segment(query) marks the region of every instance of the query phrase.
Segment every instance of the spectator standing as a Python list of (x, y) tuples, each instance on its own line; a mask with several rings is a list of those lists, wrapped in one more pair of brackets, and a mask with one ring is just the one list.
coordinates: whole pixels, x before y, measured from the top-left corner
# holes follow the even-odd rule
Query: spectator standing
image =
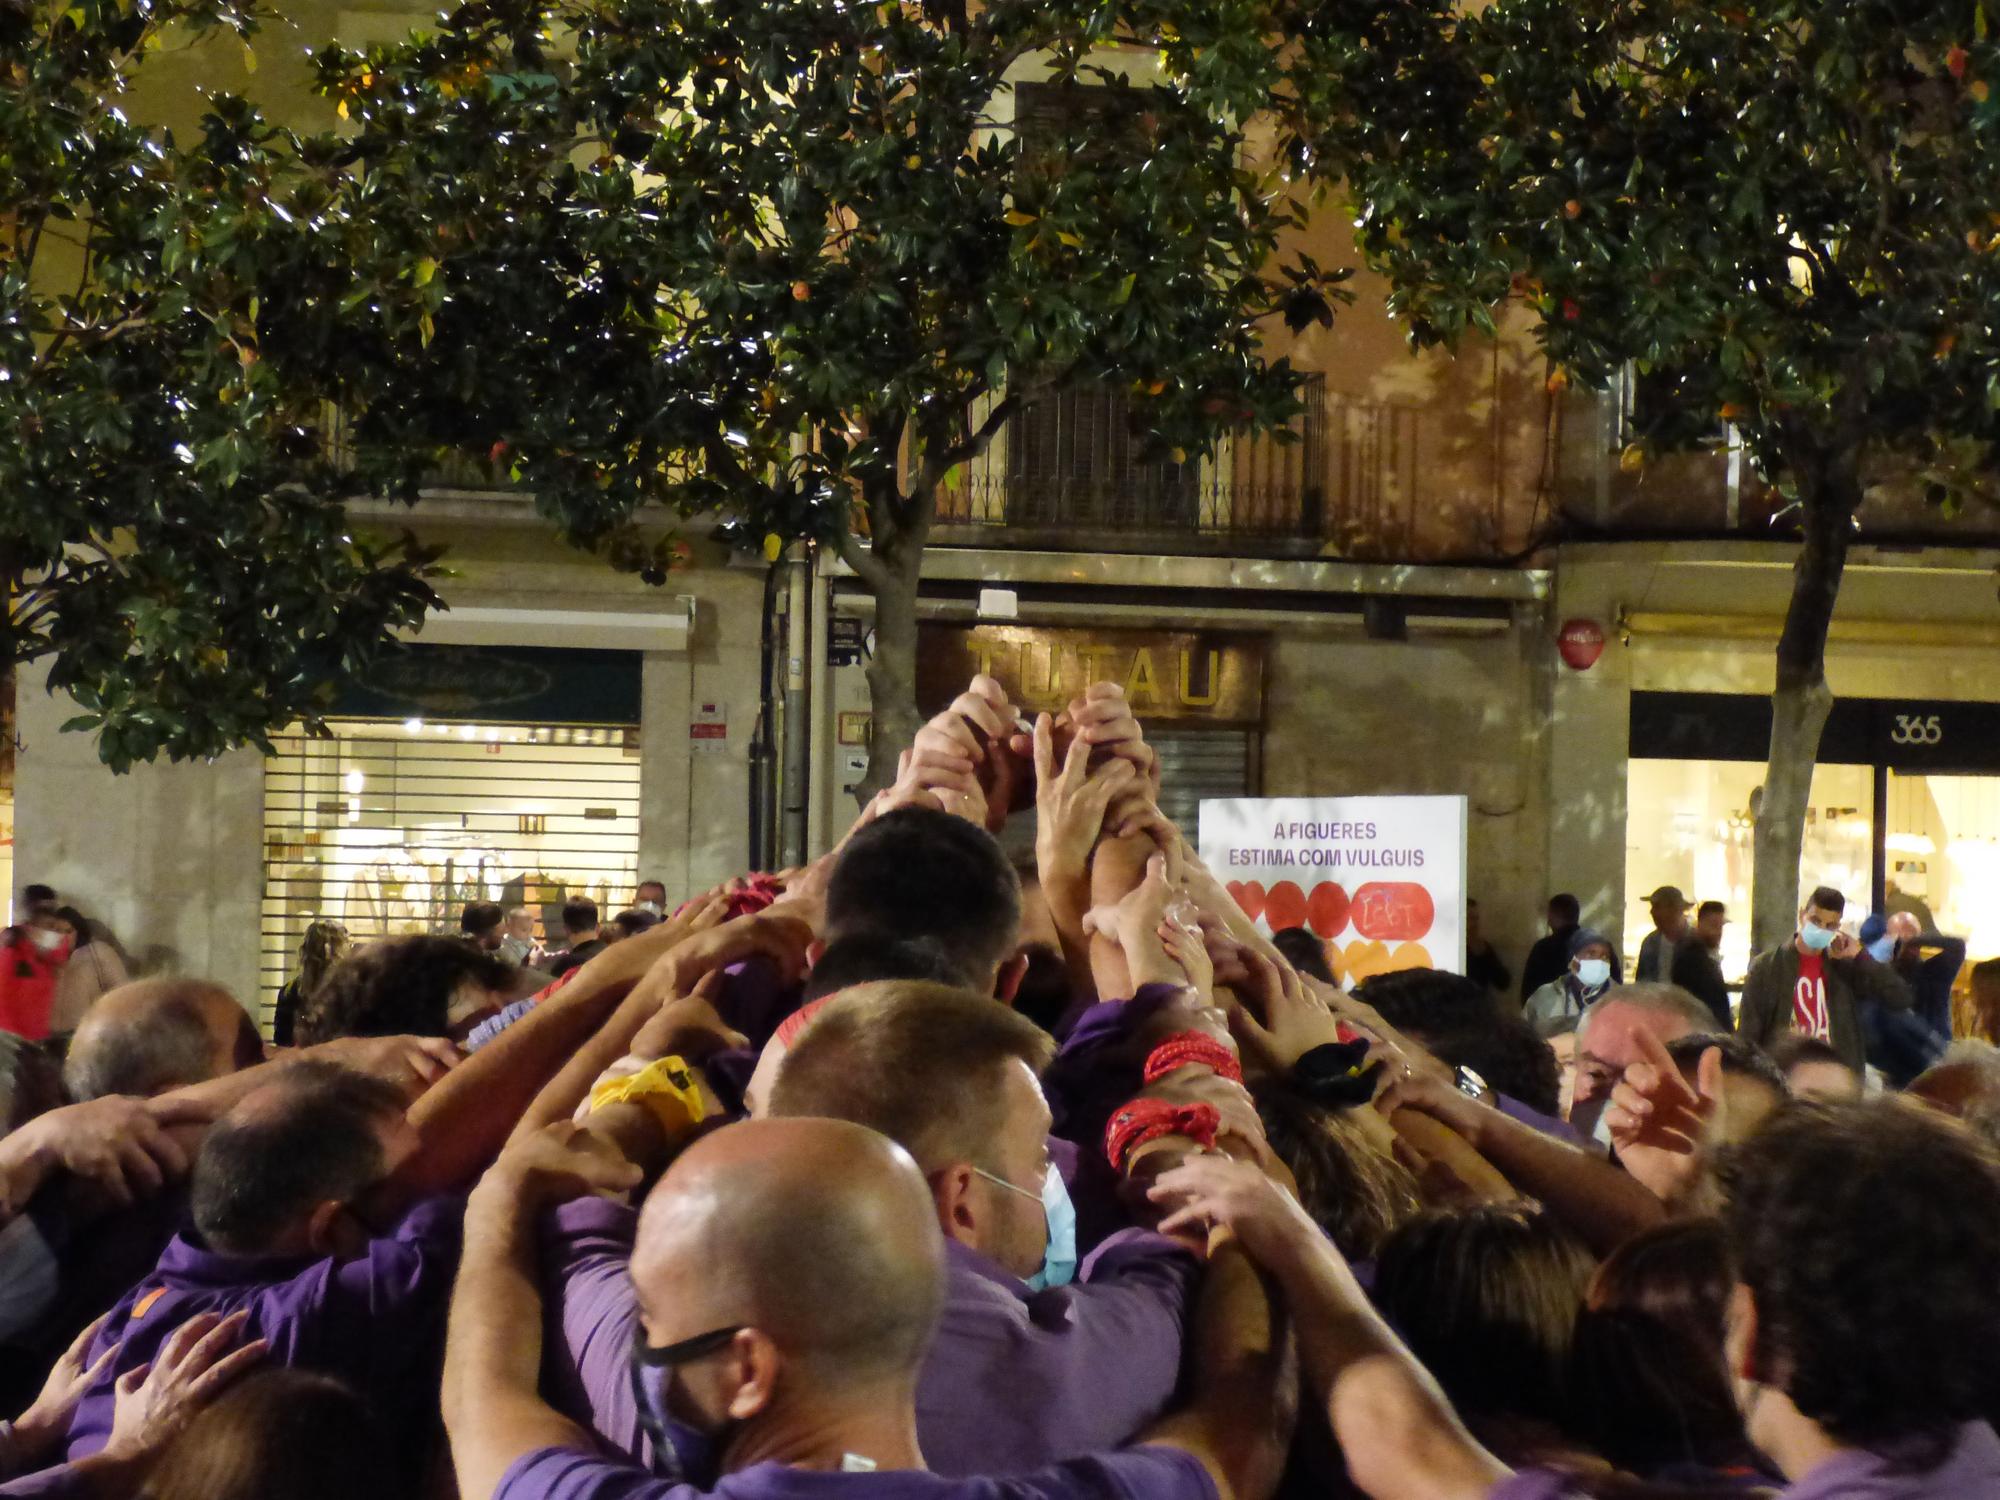
[(1893, 969), (1871, 957), (1854, 936), (1840, 929), (1846, 898), (1831, 887), (1819, 887), (1807, 898), (1795, 937), (1753, 960), (1746, 980), (1738, 1029), (1745, 1038), (1767, 1052), (1788, 1033), (1828, 1040), (1848, 1066), (1858, 1071), (1866, 1064), (1866, 1042), (1859, 1002), (1868, 999), (1893, 1010), (1908, 1011), (1913, 1002), (1909, 988)]
[(301, 1011), (309, 1007), (330, 973), (350, 952), (352, 945), (348, 932), (341, 923), (319, 918), (309, 924), (298, 948), (296, 973), (277, 994), (273, 1015), (272, 1041), (279, 1047), (295, 1046), (297, 1019)]
[(127, 982), (130, 976), (114, 941), (104, 929), (72, 905), (57, 908), (57, 918), (68, 926), (74, 940), (70, 956), (58, 972), (49, 1023), (51, 1034), (60, 1036), (74, 1032), (90, 1009), (105, 993)]
[(72, 951), (75, 934), (60, 914), (54, 890), (46, 885), (34, 884), (23, 889), (22, 921), (0, 934), (0, 1028), (30, 1041), (42, 1041), (50, 1035), (55, 993), (60, 974)]
[(1735, 1024), (1727, 985), (1719, 960), (1719, 950), (1728, 918), (1724, 903), (1705, 900), (1698, 908), (1695, 922), (1674, 948), (1670, 968), (1664, 979), (1696, 996), (1710, 1009), (1722, 1029), (1733, 1030)]
[(1580, 904), (1574, 894), (1560, 893), (1549, 898), (1546, 914), (1548, 932), (1531, 947), (1523, 968), (1521, 995), (1524, 1002), (1538, 990), (1561, 977), (1567, 969), (1571, 958), (1571, 938), (1580, 925)]
[(548, 973), (559, 978), (584, 963), (608, 946), (599, 931), (598, 908), (592, 900), (579, 897), (566, 901), (561, 911), (569, 948), (549, 964)]
[(505, 937), (505, 911), (497, 902), (478, 901), (467, 904), (461, 914), (461, 935), (486, 953), (499, 953)]
[(517, 906), (506, 911), (497, 953), (504, 961), (517, 967), (541, 967), (537, 960), (545, 960), (534, 938), (534, 914), (528, 906)]
[(1677, 886), (1663, 885), (1646, 897), (1655, 929), (1641, 942), (1633, 981), (1640, 983), (1669, 983), (1676, 946), (1688, 935), (1687, 900)]
[(1574, 1021), (1610, 989), (1616, 978), (1616, 955), (1608, 939), (1593, 929), (1580, 928), (1572, 929), (1567, 970), (1528, 996), (1526, 1015), (1541, 1036), (1551, 1035), (1566, 1022)]

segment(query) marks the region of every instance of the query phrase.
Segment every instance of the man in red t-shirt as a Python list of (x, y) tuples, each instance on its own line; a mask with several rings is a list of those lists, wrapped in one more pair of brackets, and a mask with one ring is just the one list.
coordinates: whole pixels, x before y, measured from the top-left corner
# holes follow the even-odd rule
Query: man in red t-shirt
[(1838, 890), (1821, 886), (1807, 899), (1794, 939), (1754, 959), (1746, 980), (1737, 1029), (1744, 1037), (1767, 1050), (1789, 1033), (1828, 1041), (1857, 1073), (1865, 1066), (1865, 1042), (1858, 1001), (1865, 998), (1896, 1009), (1908, 1009), (1914, 1001), (1910, 990), (1890, 966), (1873, 961), (1854, 936), (1840, 929), (1846, 900)]

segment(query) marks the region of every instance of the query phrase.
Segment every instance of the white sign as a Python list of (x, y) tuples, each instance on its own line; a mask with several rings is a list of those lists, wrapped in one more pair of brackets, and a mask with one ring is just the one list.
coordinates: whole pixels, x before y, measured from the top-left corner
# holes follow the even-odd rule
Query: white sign
[(1305, 926), (1323, 941), (1336, 974), (1348, 983), (1393, 970), (1427, 967), (1463, 973), (1465, 956), (1467, 798), (1449, 796), (1384, 796), (1335, 798), (1220, 799), (1201, 802), (1199, 844), (1202, 860), (1267, 932)]

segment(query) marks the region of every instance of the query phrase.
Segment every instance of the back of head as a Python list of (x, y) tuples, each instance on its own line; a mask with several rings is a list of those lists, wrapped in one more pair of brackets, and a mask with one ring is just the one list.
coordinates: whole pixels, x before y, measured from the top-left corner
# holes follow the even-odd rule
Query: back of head
[(1665, 1044), (1666, 1051), (1687, 1078), (1693, 1079), (1703, 1054), (1710, 1050), (1718, 1051), (1724, 1074), (1752, 1080), (1766, 1087), (1780, 1100), (1789, 1097), (1790, 1089), (1784, 1072), (1773, 1058), (1745, 1039), (1732, 1033), (1709, 1032), (1684, 1035)]
[(978, 975), (981, 990), (1015, 945), (1022, 913), (1018, 879), (995, 838), (963, 819), (930, 809), (909, 807), (890, 811), (856, 831), (841, 851), (830, 874), (826, 899), (828, 941), (859, 933), (934, 939), (970, 973)]
[(1399, 1328), (1420, 1360), (1432, 1371), (1460, 1411), (1472, 1419), (1525, 1417), (1563, 1426), (1569, 1415), (1567, 1369), (1576, 1321), (1593, 1268), (1589, 1253), (1543, 1210), (1486, 1204), (1472, 1209), (1421, 1216), (1399, 1229), (1384, 1243), (1378, 1260), (1374, 1295), (1385, 1316)]
[(308, 1001), (318, 992), (331, 970), (351, 952), (352, 943), (346, 928), (338, 922), (321, 919), (308, 924), (299, 946), (297, 982), (301, 998)]
[(871, 1129), (832, 1119), (765, 1119), (738, 1123), (703, 1138), (680, 1157), (651, 1193), (642, 1216), (631, 1270), (644, 1308), (672, 1301), (703, 1326), (740, 1324), (761, 1329), (814, 1384), (849, 1391), (914, 1380), (943, 1303), (943, 1247), (928, 1186), (906, 1152)]
[(1909, 1096), (1956, 1118), (1995, 1149), (2000, 1147), (2000, 1049), (1983, 1040), (1969, 1038), (1953, 1043), (1943, 1059), (1914, 1080), (1906, 1091)]
[(97, 1000), (79, 1026), (64, 1065), (64, 1084), (72, 1100), (82, 1101), (115, 1094), (148, 1097), (207, 1080), (257, 1060), (262, 1053), (252, 1022), (224, 989), (202, 980), (146, 979), (118, 986)]
[(382, 1427), (361, 1397), (331, 1376), (291, 1368), (270, 1367), (246, 1375), (195, 1416), (165, 1451), (146, 1482), (141, 1500), (377, 1500), (400, 1492)]
[(1391, 1026), (1421, 1038), (1462, 1030), (1483, 1028), (1494, 1023), (1501, 1014), (1497, 1000), (1486, 987), (1465, 977), (1434, 969), (1410, 969), (1374, 976), (1357, 987), (1356, 995), (1377, 1011)]
[(624, 911), (613, 918), (612, 925), (620, 939), (636, 936), (649, 930), (660, 922), (660, 917), (649, 911), (635, 908)]
[(492, 931), (501, 925), (505, 917), (504, 909), (497, 903), (481, 901), (467, 904), (461, 913), (460, 930), (465, 937), (475, 938)]
[(767, 1113), (772, 1117), (807, 1116), (848, 1121), (869, 1127), (900, 1145), (928, 1173), (953, 1162), (981, 1159), (1000, 1130), (1006, 1107), (1001, 1087), (1007, 1063), (1018, 1060), (1038, 1075), (1053, 1055), (1053, 1039), (1027, 1019), (972, 991), (923, 982), (897, 981), (861, 985), (845, 991), (823, 1008), (792, 1045), (772, 1089)]
[(1920, 1106), (1889, 1098), (1860, 1103), (1790, 1106), (1731, 1154), (1726, 1222), (1738, 1275), (1755, 1302), (1756, 1336), (1750, 1355), (1756, 1379), (1782, 1389), (1801, 1413), (1843, 1443), (1870, 1445), (1938, 1431), (2000, 1410), (2000, 1383), (1990, 1354), (2000, 1336), (2000, 1158), (1970, 1133)]
[(922, 981), (976, 990), (983, 988), (985, 976), (969, 972), (963, 963), (932, 937), (900, 936), (884, 932), (864, 932), (842, 937), (829, 944), (815, 963), (804, 987), (803, 998), (807, 1003), (865, 983), (898, 980)]
[(1755, 1462), (1729, 1382), (1723, 1352), (1723, 1324), (1734, 1278), (1723, 1227), (1713, 1218), (1672, 1221), (1628, 1240), (1598, 1270), (1576, 1332), (1571, 1383), (1588, 1436), (1597, 1450), (1622, 1467), (1641, 1473), (1676, 1464), (1718, 1469)]
[(1422, 1210), (1416, 1181), (1406, 1167), (1380, 1151), (1358, 1125), (1351, 1121), (1346, 1110), (1326, 1105), (1306, 1096), (1285, 1080), (1260, 1081), (1253, 1091), (1271, 1150), (1283, 1161), (1295, 1179), (1300, 1204), (1349, 1260), (1374, 1259), (1386, 1236)]
[(386, 1082), (327, 1063), (300, 1060), (283, 1069), (271, 1083), (255, 1090), (207, 1133), (193, 1166), (190, 1209), (194, 1224), (212, 1250), (245, 1257), (266, 1252), (323, 1202), (349, 1202), (381, 1178), (386, 1166), (377, 1128), (383, 1119), (402, 1114), (402, 1096)]
[(1298, 973), (1328, 984), (1335, 983), (1323, 941), (1307, 927), (1291, 927), (1272, 933), (1272, 943)]
[(308, 1045), (348, 1036), (445, 1035), (454, 1000), (467, 983), (502, 992), (514, 982), (514, 972), (505, 962), (458, 937), (415, 935), (372, 942), (351, 953), (330, 972), (298, 1022), (299, 1041)]
[(587, 898), (577, 897), (565, 901), (562, 910), (562, 921), (566, 933), (575, 936), (587, 934), (595, 930), (599, 924), (598, 909), (594, 901)]

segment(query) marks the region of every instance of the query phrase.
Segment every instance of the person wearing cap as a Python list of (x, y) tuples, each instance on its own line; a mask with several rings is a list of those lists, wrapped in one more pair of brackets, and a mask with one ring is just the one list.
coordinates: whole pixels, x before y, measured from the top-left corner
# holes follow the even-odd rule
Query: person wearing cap
[(1540, 1036), (1547, 1037), (1565, 1028), (1565, 1023), (1571, 1023), (1608, 990), (1617, 978), (1616, 954), (1607, 937), (1594, 929), (1579, 927), (1570, 937), (1568, 970), (1531, 994), (1524, 1012)]
[(1642, 942), (1638, 955), (1635, 983), (1670, 982), (1675, 948), (1688, 935), (1687, 902), (1682, 892), (1673, 885), (1662, 885), (1647, 897), (1654, 929)]

